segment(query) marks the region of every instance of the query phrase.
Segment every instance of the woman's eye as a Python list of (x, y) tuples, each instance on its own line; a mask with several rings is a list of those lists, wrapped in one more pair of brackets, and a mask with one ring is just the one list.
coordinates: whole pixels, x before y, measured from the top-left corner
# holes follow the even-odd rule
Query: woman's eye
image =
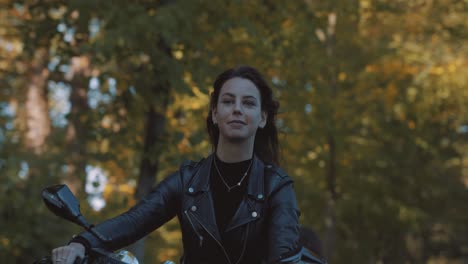
[(225, 104), (229, 104), (233, 103), (233, 100), (223, 100), (222, 103)]
[(243, 103), (249, 106), (255, 106), (256, 105), (255, 102), (251, 101), (246, 101)]

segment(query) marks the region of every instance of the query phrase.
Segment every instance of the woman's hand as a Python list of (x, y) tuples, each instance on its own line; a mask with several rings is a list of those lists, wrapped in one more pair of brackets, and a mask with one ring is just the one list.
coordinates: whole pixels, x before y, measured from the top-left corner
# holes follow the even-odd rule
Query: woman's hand
[(76, 258), (77, 257), (81, 257), (79, 258), (84, 259), (85, 253), (85, 248), (82, 244), (78, 243), (70, 243), (69, 245), (53, 249), (52, 254), (52, 260), (54, 264), (73, 264)]

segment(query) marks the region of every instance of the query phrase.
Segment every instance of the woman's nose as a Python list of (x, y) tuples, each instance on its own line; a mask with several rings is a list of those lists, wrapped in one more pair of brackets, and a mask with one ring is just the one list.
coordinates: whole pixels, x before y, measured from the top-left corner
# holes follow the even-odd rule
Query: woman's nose
[(237, 101), (236, 102), (234, 106), (234, 110), (235, 114), (236, 112), (238, 113), (242, 113), (242, 111), (243, 111), (241, 102)]

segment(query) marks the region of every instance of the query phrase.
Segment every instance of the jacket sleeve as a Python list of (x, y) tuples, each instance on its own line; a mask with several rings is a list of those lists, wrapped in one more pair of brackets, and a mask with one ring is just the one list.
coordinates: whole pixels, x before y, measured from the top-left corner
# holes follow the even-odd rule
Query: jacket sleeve
[(281, 181), (280, 185), (270, 197), (270, 205), (268, 211), (268, 216), (269, 221), (268, 230), (268, 254), (267, 263), (296, 263), (300, 261), (301, 253), (300, 255), (301, 247), (299, 241), (299, 212), (295, 195), (293, 188), (293, 181), (288, 177), (287, 177)]
[(103, 243), (89, 232), (83, 232), (69, 242), (78, 242), (84, 244), (87, 249), (97, 247), (103, 248), (113, 251), (131, 244), (153, 231), (171, 219), (175, 216), (180, 206), (180, 193), (182, 189), (181, 184), (180, 172), (176, 172), (168, 177), (158, 184), (154, 190), (146, 197), (140, 201), (128, 211), (114, 218), (105, 221), (93, 228), (110, 241)]

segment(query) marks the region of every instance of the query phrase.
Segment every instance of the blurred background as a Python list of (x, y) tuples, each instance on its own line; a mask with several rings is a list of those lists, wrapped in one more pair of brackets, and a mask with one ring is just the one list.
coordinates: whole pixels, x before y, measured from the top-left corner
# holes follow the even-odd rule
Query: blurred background
[[(301, 224), (316, 231), (331, 263), (468, 263), (468, 0), (335, 0), (325, 1), (303, 0), (286, 1), (272, 0), (156, 0), (122, 1), (68, 0), (28, 1), (0, 0), (0, 258), (3, 263), (31, 263), (67, 241), (81, 229), (49, 213), (40, 199), (40, 189), (52, 184), (66, 183), (80, 199), (83, 214), (94, 224), (123, 212), (144, 196), (154, 185), (188, 159), (196, 160), (212, 152), (204, 126), (213, 79), (223, 70), (238, 65), (252, 65), (265, 74), (281, 104), (278, 123), (281, 132), (282, 166), (294, 179), (301, 210)], [(167, 258), (177, 262), (182, 252), (178, 221), (174, 219), (132, 248), (146, 263), (160, 263)]]

